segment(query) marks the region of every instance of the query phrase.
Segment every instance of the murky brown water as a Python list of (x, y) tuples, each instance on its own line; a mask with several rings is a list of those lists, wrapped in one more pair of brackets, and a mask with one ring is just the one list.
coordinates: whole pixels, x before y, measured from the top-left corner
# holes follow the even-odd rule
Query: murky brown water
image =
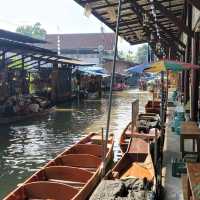
[[(108, 102), (108, 96), (106, 96), (99, 100), (87, 100), (83, 102), (60, 106), (56, 112), (45, 118), (30, 122), (22, 123), (9, 127), (0, 127), (0, 199), (11, 190), (16, 187), (17, 184), (22, 182), (35, 171), (54, 156), (77, 141), (85, 134), (92, 131), (101, 131), (101, 129), (106, 127), (107, 108)], [(147, 98), (141, 98), (142, 95), (148, 98), (148, 94), (144, 95), (144, 93), (138, 93), (138, 90), (129, 90), (115, 93), (114, 94), (112, 110), (110, 131), (115, 134), (115, 144), (114, 148), (116, 160), (120, 155), (120, 151), (118, 145), (119, 137), (122, 131), (131, 119), (131, 102), (136, 98), (140, 97), (140, 106), (143, 105)]]

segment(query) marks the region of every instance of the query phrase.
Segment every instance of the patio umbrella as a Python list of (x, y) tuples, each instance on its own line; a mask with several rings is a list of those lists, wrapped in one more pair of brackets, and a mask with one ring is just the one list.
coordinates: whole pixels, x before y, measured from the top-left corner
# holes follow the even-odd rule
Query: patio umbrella
[(198, 69), (199, 67), (198, 65), (194, 65), (190, 63), (186, 63), (177, 61), (169, 60), (162, 60), (149, 64), (149, 67), (143, 70), (146, 72), (149, 72), (156, 73), (168, 71), (179, 72), (185, 70), (194, 69)]
[(197, 65), (190, 63), (183, 62), (177, 61), (172, 61), (170, 62), (174, 62), (181, 65), (186, 69), (199, 69), (200, 67), (199, 65)]
[(126, 72), (131, 73), (143, 73), (145, 69), (146, 69), (151, 65), (149, 63), (145, 63), (143, 64), (138, 65), (128, 68), (126, 71)]
[[(181, 62), (172, 60), (161, 60), (150, 64), (148, 68), (143, 70), (146, 72), (158, 73), (161, 72), (161, 126), (163, 130), (164, 124), (164, 103), (164, 72), (172, 71), (174, 72), (178, 72), (190, 69), (196, 69), (200, 68), (200, 66), (195, 65), (188, 63)], [(168, 89), (168, 86), (167, 87)], [(168, 94), (168, 91), (167, 92)]]

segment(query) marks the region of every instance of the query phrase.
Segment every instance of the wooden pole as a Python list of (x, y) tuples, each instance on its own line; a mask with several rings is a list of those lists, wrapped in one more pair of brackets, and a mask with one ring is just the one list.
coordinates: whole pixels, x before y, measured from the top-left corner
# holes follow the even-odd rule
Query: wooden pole
[(25, 74), (25, 62), (24, 58), (25, 60), (24, 56), (21, 57), (22, 63), (21, 73), (22, 79), (22, 83), (21, 87), (22, 91), (22, 94), (26, 94), (26, 81), (25, 77), (26, 79)]
[[(189, 90), (189, 77), (190, 75), (189, 71), (186, 70), (185, 72), (184, 83), (185, 87), (184, 88), (184, 104), (188, 104), (186, 103), (188, 102), (190, 97)], [(190, 59), (191, 51), (191, 38), (189, 37), (187, 37), (187, 42), (185, 54), (185, 62), (191, 62), (191, 57)], [(187, 8), (187, 16), (188, 14), (187, 20), (188, 26), (190, 29), (191, 31), (192, 27), (192, 6), (189, 4), (188, 3), (186, 10)]]
[(132, 102), (132, 119), (131, 132), (133, 135), (134, 125), (134, 102)]
[[(114, 53), (113, 64), (111, 79), (110, 86), (109, 98), (108, 115), (107, 119), (106, 130), (105, 145), (104, 145), (106, 150), (107, 148), (108, 139), (109, 135), (110, 119), (112, 103), (112, 95), (113, 85), (115, 74), (116, 61), (117, 55), (117, 51), (119, 30), (119, 26), (121, 10), (122, 0), (119, 0), (118, 7), (118, 13), (116, 26), (115, 43)], [(106, 163), (104, 161), (103, 166), (103, 170), (102, 174), (105, 175), (105, 168)]]
[(138, 99), (133, 102), (132, 103), (132, 120), (131, 129), (131, 133), (133, 133), (134, 129), (134, 128), (136, 125), (136, 119), (139, 112), (139, 100)]
[[(184, 94), (185, 87), (184, 83), (185, 77), (185, 71), (182, 71), (181, 74), (181, 96), (185, 95)], [(183, 100), (183, 98), (180, 99)]]
[[(105, 156), (106, 152), (105, 154), (105, 149), (104, 145), (105, 147), (104, 134), (104, 130), (102, 127), (101, 132), (102, 146), (102, 163), (106, 162), (105, 161), (106, 154)], [(104, 177), (103, 170), (101, 176), (102, 174), (102, 179)]]
[(156, 170), (157, 160), (157, 128), (155, 128), (155, 136), (154, 149), (154, 164)]
[[(191, 72), (191, 109), (190, 116), (192, 121), (197, 121), (198, 116), (198, 106), (199, 90), (199, 85), (198, 70), (194, 69), (192, 69)], [(195, 34), (195, 36), (192, 40), (192, 64), (197, 64), (197, 56), (198, 58), (197, 51), (197, 34)]]
[(161, 114), (160, 113), (161, 121), (161, 132), (162, 142), (162, 146), (164, 143), (164, 125), (165, 119), (164, 121), (165, 115), (165, 106), (164, 91), (164, 73), (162, 70), (161, 75), (161, 112), (160, 110)]
[(168, 96), (169, 86), (169, 82), (168, 84), (169, 80), (169, 72), (167, 70), (166, 74), (166, 78), (167, 76), (166, 81), (166, 107), (168, 103)]

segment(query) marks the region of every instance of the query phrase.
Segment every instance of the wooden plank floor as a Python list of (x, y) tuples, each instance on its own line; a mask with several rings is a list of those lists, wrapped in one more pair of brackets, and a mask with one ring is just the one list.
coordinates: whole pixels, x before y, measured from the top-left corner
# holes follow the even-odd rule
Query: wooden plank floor
[(148, 142), (147, 142), (144, 140), (140, 138), (133, 138), (130, 145), (129, 152), (130, 153), (148, 153), (149, 149), (148, 151), (149, 147)]

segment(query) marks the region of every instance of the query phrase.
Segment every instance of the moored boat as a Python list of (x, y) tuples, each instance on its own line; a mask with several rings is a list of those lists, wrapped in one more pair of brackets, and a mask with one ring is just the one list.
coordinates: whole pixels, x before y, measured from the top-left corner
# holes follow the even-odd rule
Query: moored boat
[(120, 137), (120, 147), (122, 152), (124, 153), (126, 152), (129, 145), (130, 139), (134, 137), (135, 138), (143, 138), (147, 140), (152, 140), (156, 137), (155, 136), (156, 131), (158, 131), (158, 135), (160, 130), (155, 130), (160, 128), (160, 119), (158, 115), (153, 113), (145, 113), (143, 114), (138, 114), (136, 122), (136, 126), (135, 124), (132, 128), (132, 122), (129, 123), (125, 128), (122, 133)]
[[(14, 191), (4, 198), (4, 200), (15, 200), (38, 199), (44, 199), (67, 200), (83, 200), (87, 198), (91, 193), (100, 180), (102, 169), (102, 154), (103, 156), (102, 140), (101, 136), (95, 133), (91, 133), (76, 144), (71, 147), (60, 154), (54, 159), (49, 162), (41, 169), (34, 174), (28, 179), (24, 183), (20, 184)], [(113, 154), (113, 138), (114, 137), (110, 136), (108, 142), (106, 155), (105, 160), (106, 165), (112, 160)]]
[(105, 180), (103, 180), (92, 195), (90, 199), (91, 200), (99, 199), (103, 200), (112, 199), (132, 199), (141, 200), (154, 199), (156, 191), (156, 177), (154, 167), (154, 165), (150, 151), (150, 142), (145, 140), (141, 138), (131, 139), (129, 147), (126, 153), (123, 154), (122, 158), (118, 161), (114, 167), (106, 176)]
[(121, 178), (121, 179), (129, 177), (144, 178), (148, 178), (146, 179), (153, 182), (155, 177), (154, 167), (150, 151), (150, 142), (146, 140), (143, 138), (132, 138), (128, 147), (127, 151), (118, 162), (112, 170), (112, 177), (115, 178)]

